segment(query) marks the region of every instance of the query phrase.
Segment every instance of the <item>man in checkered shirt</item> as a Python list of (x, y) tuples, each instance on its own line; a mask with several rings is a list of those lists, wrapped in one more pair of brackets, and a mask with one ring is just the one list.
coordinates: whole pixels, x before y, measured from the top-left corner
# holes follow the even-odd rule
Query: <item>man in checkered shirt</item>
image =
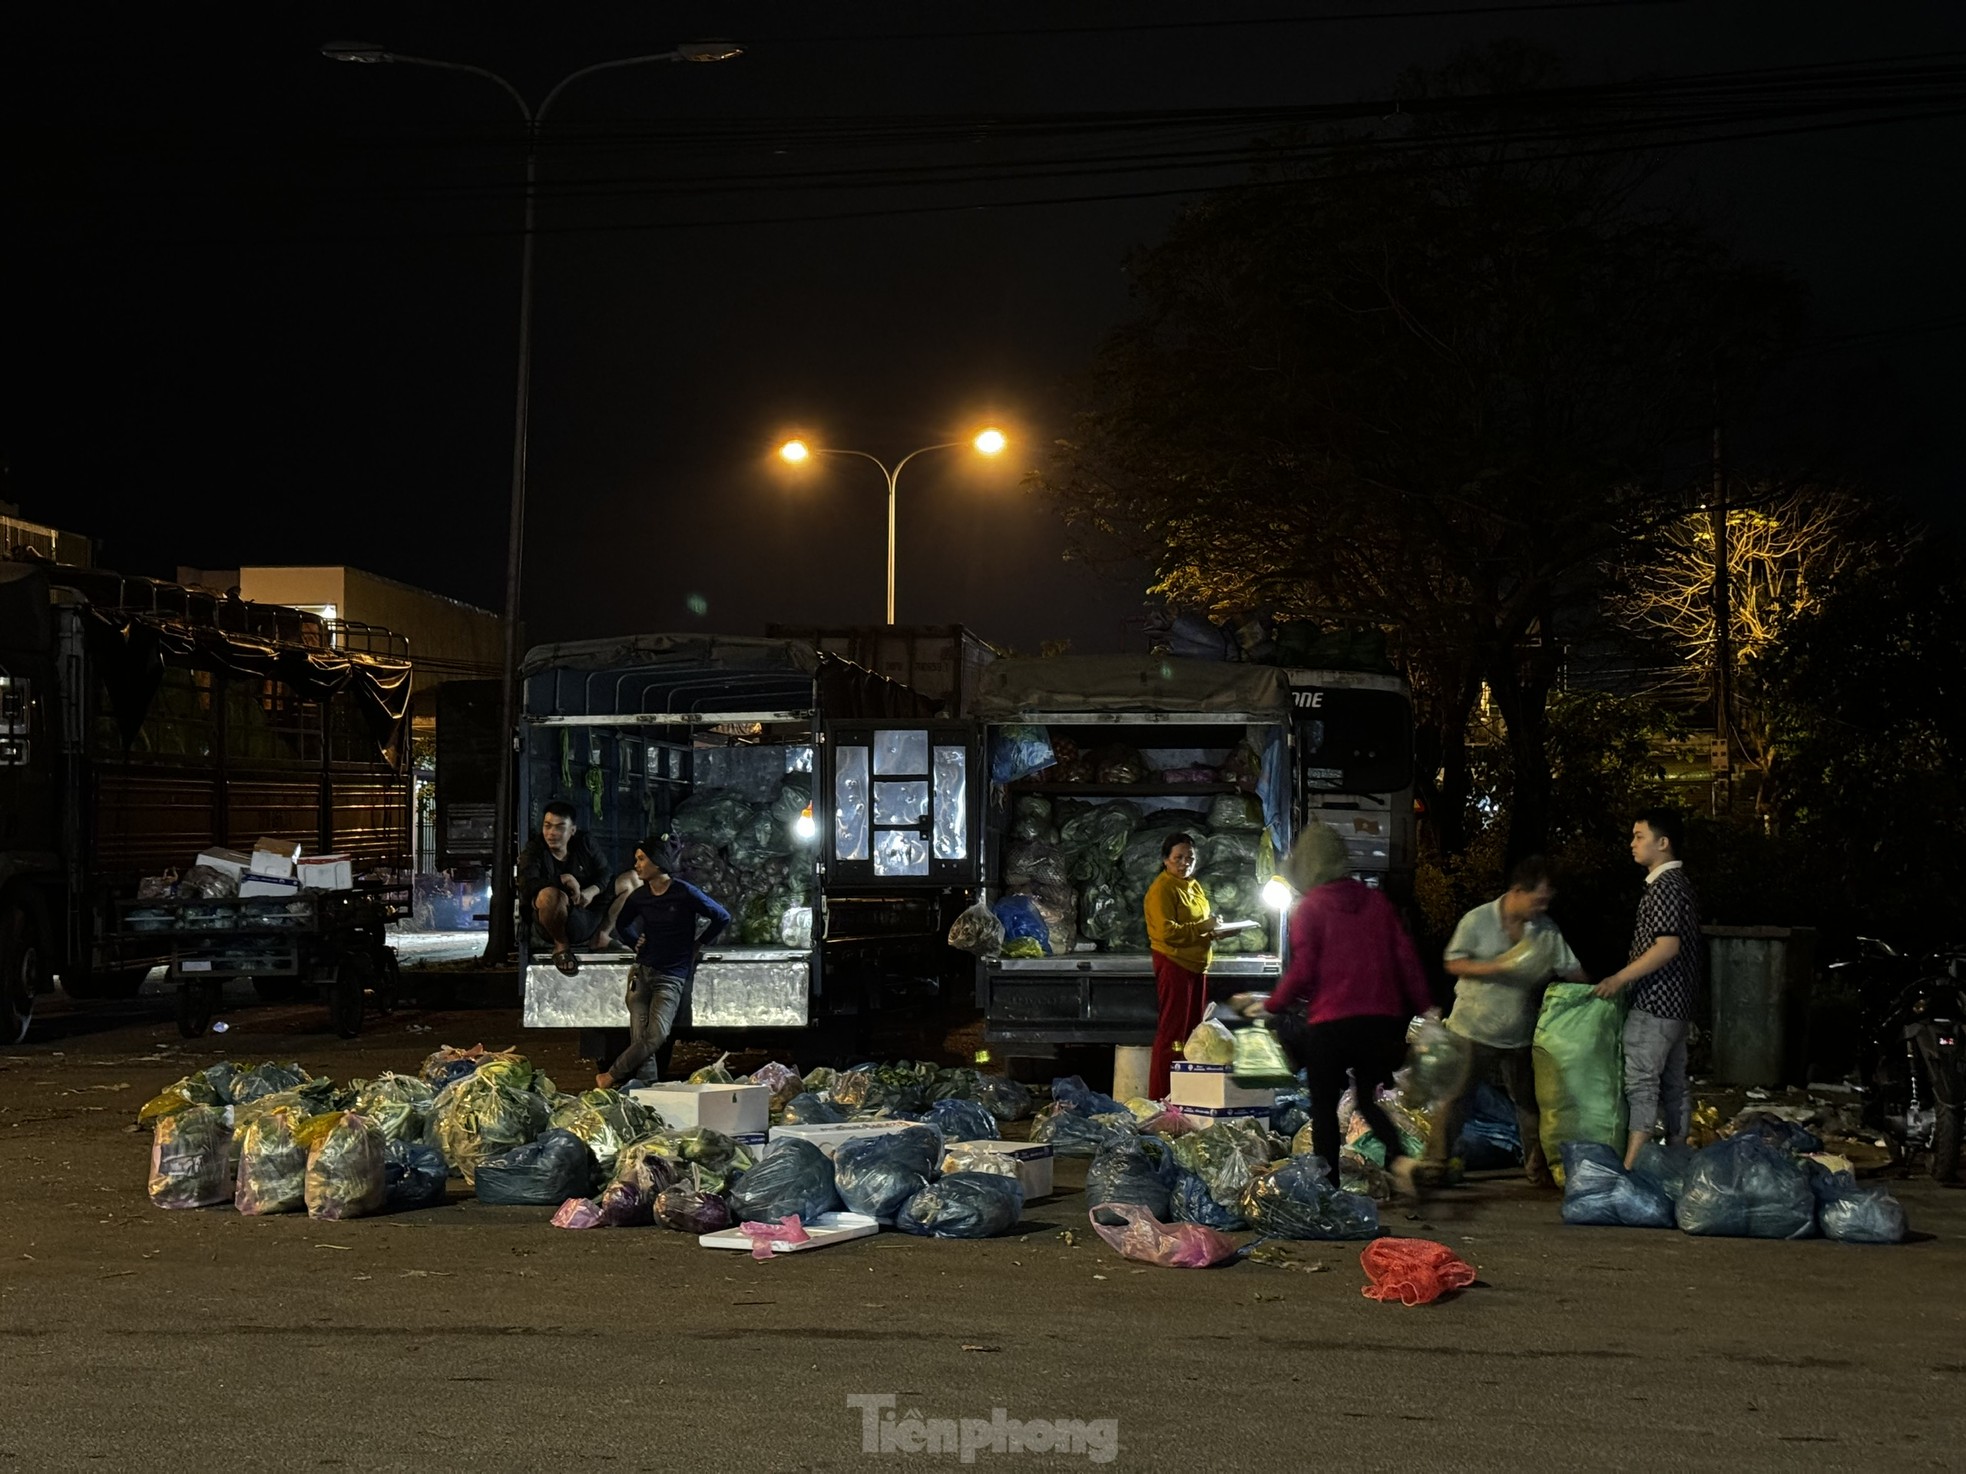
[(1596, 996), (1608, 999), (1629, 988), (1630, 1008), (1623, 1035), (1625, 1091), (1629, 1110), (1629, 1133), (1625, 1164), (1628, 1171), (1659, 1121), (1662, 1107), (1668, 1144), (1685, 1144), (1690, 1129), (1691, 1105), (1687, 1073), (1687, 1039), (1701, 987), (1702, 951), (1697, 896), (1679, 858), (1683, 841), (1681, 819), (1674, 809), (1647, 810), (1632, 824), (1632, 859), (1646, 870), (1646, 889), (1638, 908), (1628, 964), (1596, 985)]

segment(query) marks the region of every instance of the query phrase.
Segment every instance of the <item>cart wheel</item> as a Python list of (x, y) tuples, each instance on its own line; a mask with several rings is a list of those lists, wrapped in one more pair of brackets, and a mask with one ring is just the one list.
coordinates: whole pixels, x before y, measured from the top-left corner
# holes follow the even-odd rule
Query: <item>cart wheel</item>
[(336, 1033), (345, 1040), (359, 1036), (363, 1026), (369, 968), (351, 959), (346, 959), (337, 966), (334, 981), (330, 984), (328, 999), (330, 1024)]
[(180, 1035), (188, 1039), (201, 1037), (206, 1033), (217, 1004), (217, 987), (207, 982), (188, 981), (179, 983), (177, 1002), (177, 1024)]

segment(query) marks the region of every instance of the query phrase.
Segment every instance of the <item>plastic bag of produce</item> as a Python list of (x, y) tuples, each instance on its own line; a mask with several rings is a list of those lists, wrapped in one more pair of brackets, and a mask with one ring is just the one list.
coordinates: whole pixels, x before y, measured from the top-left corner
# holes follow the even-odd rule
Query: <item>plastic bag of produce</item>
[(1093, 1159), (1086, 1172), (1085, 1195), (1096, 1223), (1119, 1224), (1126, 1220), (1105, 1211), (1106, 1205), (1130, 1204), (1144, 1207), (1158, 1219), (1168, 1215), (1170, 1188), (1180, 1168), (1166, 1142), (1152, 1136), (1120, 1142), (1104, 1147)]
[(1090, 853), (1107, 866), (1118, 862), (1142, 816), (1138, 805), (1122, 800), (1100, 805), (1077, 815), (1060, 825), (1060, 840), (1062, 845), (1080, 853)]
[(1051, 1088), (1053, 1103), (1082, 1116), (1101, 1116), (1125, 1113), (1125, 1106), (1111, 1096), (1091, 1089), (1080, 1076), (1054, 1078)]
[(1180, 1166), (1200, 1177), (1217, 1203), (1226, 1208), (1238, 1208), (1258, 1168), (1271, 1160), (1267, 1133), (1260, 1129), (1222, 1122), (1174, 1138), (1171, 1151)]
[(367, 1107), (355, 1107), (369, 1117), (387, 1141), (424, 1141), (429, 1131), (431, 1107), (429, 1103), (395, 1102), (383, 1101)]
[(393, 1141), (386, 1144), (384, 1165), (385, 1205), (389, 1211), (407, 1210), (440, 1205), (446, 1200), (449, 1169), (440, 1151), (427, 1143)]
[(1563, 1142), (1574, 1140), (1597, 1141), (1621, 1151), (1627, 1139), (1622, 1073), (1623, 1010), (1616, 1001), (1596, 998), (1590, 985), (1557, 982), (1547, 988), (1534, 1035), (1533, 1063), (1544, 1153), (1551, 1163), (1559, 1161)]
[(990, 1173), (956, 1172), (945, 1176), (908, 1199), (896, 1213), (895, 1226), (901, 1231), (919, 1236), (967, 1239), (989, 1238), (1014, 1228), (1023, 1215), (1023, 1193), (1017, 1178)]
[(664, 1124), (658, 1113), (629, 1096), (614, 1090), (597, 1088), (586, 1091), (555, 1109), (549, 1117), (549, 1126), (569, 1131), (587, 1144), (601, 1173), (610, 1174), (623, 1145), (662, 1128)]
[(1287, 1138), (1292, 1137), (1309, 1121), (1309, 1095), (1299, 1090), (1278, 1095), (1273, 1105), (1270, 1125), (1272, 1131)]
[(147, 1125), (163, 1117), (181, 1112), (196, 1106), (219, 1106), (226, 1104), (220, 1094), (202, 1072), (181, 1078), (147, 1101), (139, 1110), (138, 1124)]
[(692, 1166), (687, 1181), (680, 1181), (658, 1193), (653, 1204), (654, 1221), (671, 1230), (696, 1234), (714, 1233), (730, 1227), (733, 1221), (729, 1205), (721, 1195), (707, 1186), (699, 1170)]
[(1195, 1064), (1228, 1065), (1233, 1064), (1235, 1053), (1235, 1034), (1225, 1025), (1216, 1019), (1204, 1019), (1183, 1042), (1181, 1052), (1184, 1061)]
[(1380, 1228), (1377, 1210), (1369, 1198), (1337, 1189), (1322, 1158), (1299, 1155), (1258, 1171), (1242, 1198), (1241, 1212), (1252, 1228), (1269, 1235), (1295, 1239), (1362, 1239), (1375, 1237)]
[[(934, 1067), (899, 1064), (876, 1065), (851, 1073), (865, 1079), (858, 1092), (859, 1102), (854, 1110), (914, 1115), (927, 1110)], [(832, 1098), (836, 1104), (845, 1104), (837, 1083)]]
[(988, 905), (978, 902), (963, 911), (952, 924), (947, 937), (948, 946), (985, 958), (1000, 956), (1005, 939), (1005, 928)]
[(1004, 1076), (979, 1075), (975, 1089), (975, 1098), (988, 1109), (998, 1122), (1008, 1122), (1023, 1119), (1031, 1114), (1034, 1103), (1032, 1092), (1022, 1083)]
[(569, 1198), (554, 1214), (550, 1222), (553, 1227), (569, 1229), (583, 1229), (606, 1226), (599, 1205), (591, 1198)]
[(1004, 955), (1010, 955), (1011, 944), (1026, 941), (1035, 943), (1041, 955), (1050, 955), (1051, 939), (1050, 928), (1044, 919), (1034, 898), (1027, 895), (1018, 894), (1005, 897), (994, 905), (993, 911), (1004, 932)]
[(1840, 1242), (1870, 1244), (1895, 1244), (1903, 1241), (1909, 1228), (1903, 1206), (1881, 1185), (1859, 1186), (1852, 1172), (1817, 1172), (1812, 1175), (1812, 1186), (1817, 1199), (1821, 1232), (1825, 1238)]
[(975, 1101), (981, 1104), (978, 1093), (981, 1077), (975, 1069), (965, 1066), (937, 1068), (928, 1083), (928, 1094), (931, 1102), (954, 1099)]
[(787, 1136), (767, 1145), (755, 1164), (738, 1179), (728, 1194), (733, 1217), (738, 1221), (775, 1222), (787, 1216), (796, 1216), (806, 1223), (840, 1207), (833, 1164), (813, 1142)]
[(1173, 786), (1213, 785), (1219, 781), (1218, 770), (1207, 766), (1193, 765), (1185, 767), (1164, 769), (1159, 774), (1162, 783)]
[(556, 1206), (569, 1198), (590, 1195), (599, 1176), (596, 1161), (586, 1142), (570, 1130), (555, 1127), (546, 1131), (538, 1140), (513, 1147), (483, 1159), (477, 1167), (474, 1188), (478, 1200), (490, 1204), (516, 1206)]
[[(1037, 841), (1013, 841), (1005, 847), (1002, 877), (1005, 885), (1018, 888), (1037, 883), (1061, 886), (1070, 886), (1069, 866), (1060, 850), (1054, 846)], [(999, 919), (1003, 919), (999, 909)]]
[(846, 1112), (837, 1105), (807, 1090), (789, 1100), (782, 1111), (782, 1123), (805, 1125), (840, 1123), (847, 1118)]
[(1565, 1178), (1561, 1215), (1565, 1223), (1582, 1226), (1618, 1226), (1640, 1228), (1671, 1228), (1675, 1223), (1673, 1203), (1653, 1185), (1624, 1171), (1620, 1157), (1609, 1147), (1593, 1142), (1568, 1142), (1562, 1147)]
[(1247, 1227), (1237, 1204), (1224, 1205), (1216, 1201), (1204, 1180), (1194, 1172), (1181, 1168), (1177, 1172), (1169, 1193), (1169, 1211), (1173, 1221), (1197, 1223), (1220, 1231), (1237, 1231)]
[(310, 1218), (336, 1220), (379, 1213), (387, 1201), (386, 1176), (387, 1144), (372, 1122), (357, 1112), (345, 1112), (310, 1151), (305, 1172), (305, 1203)]
[(1257, 832), (1265, 826), (1260, 804), (1252, 793), (1237, 792), (1219, 795), (1211, 802), (1207, 815), (1209, 829), (1217, 831)]
[(1777, 1150), (1800, 1155), (1823, 1151), (1823, 1143), (1817, 1135), (1799, 1124), (1764, 1110), (1749, 1110), (1741, 1113), (1735, 1120), (1728, 1135), (1754, 1134)]
[(1676, 1205), (1683, 1192), (1686, 1176), (1691, 1167), (1696, 1154), (1692, 1148), (1683, 1144), (1670, 1146), (1657, 1141), (1649, 1141), (1640, 1147), (1631, 1174), (1655, 1188)]
[(990, 776), (993, 783), (1009, 783), (1052, 767), (1056, 761), (1056, 754), (1047, 729), (1043, 726), (1011, 724), (997, 727), (991, 745)]
[(1205, 1268), (1233, 1258), (1238, 1251), (1235, 1241), (1216, 1229), (1192, 1221), (1165, 1223), (1145, 1205), (1117, 1203), (1091, 1213), (1093, 1225), (1100, 1238), (1124, 1258), (1161, 1267)]
[(1092, 1157), (1103, 1147), (1128, 1140), (1137, 1135), (1131, 1115), (1123, 1111), (1113, 1114), (1091, 1117), (1080, 1115), (1058, 1103), (1041, 1108), (1035, 1118), (1031, 1140), (1051, 1144), (1056, 1155)]
[(668, 1144), (650, 1138), (623, 1148), (616, 1161), (611, 1178), (595, 1200), (604, 1226), (623, 1227), (654, 1222), (654, 1202), (661, 1192), (678, 1182), (687, 1169), (694, 1181), (695, 1171), (667, 1153)]
[(754, 1158), (744, 1146), (725, 1134), (706, 1127), (696, 1127), (683, 1130), (658, 1132), (623, 1149), (624, 1153), (639, 1148), (653, 1150), (696, 1168), (702, 1185), (711, 1192), (722, 1193), (735, 1178), (752, 1167)]
[(1806, 1167), (1753, 1135), (1720, 1140), (1696, 1154), (1676, 1206), (1678, 1227), (1694, 1235), (1789, 1239), (1813, 1237), (1817, 1231), (1815, 1199)]
[(772, 1060), (751, 1074), (751, 1082), (765, 1087), (771, 1091), (770, 1109), (772, 1122), (778, 1122), (787, 1103), (803, 1091), (803, 1082), (798, 1072), (790, 1065)]
[(262, 1113), (242, 1133), (235, 1203), (241, 1213), (261, 1215), (304, 1211), (308, 1151), (295, 1139), (294, 1130), (300, 1119), (292, 1110), (275, 1110)]
[(1232, 1077), (1237, 1087), (1249, 1089), (1282, 1088), (1296, 1085), (1297, 1079), (1275, 1034), (1265, 1025), (1252, 1023), (1235, 1032)]
[(1094, 777), (1100, 784), (1136, 784), (1144, 781), (1149, 770), (1137, 749), (1124, 744), (1114, 743), (1102, 747), (1093, 754)]
[(988, 1173), (1015, 1178), (1019, 1176), (1018, 1164), (1015, 1159), (1002, 1152), (983, 1148), (972, 1143), (951, 1143), (944, 1147), (939, 1166), (941, 1174), (966, 1173)]
[(442, 1046), (424, 1059), (419, 1068), (419, 1076), (436, 1091), (474, 1072), (486, 1052), (482, 1043), (467, 1049), (448, 1045)]
[(996, 1119), (988, 1109), (973, 1100), (947, 1099), (934, 1102), (928, 1112), (928, 1123), (936, 1128), (944, 1141), (965, 1141), (998, 1139), (1001, 1135)]
[(353, 1097), (350, 1107), (366, 1114), (377, 1106), (390, 1103), (427, 1103), (434, 1100), (435, 1092), (431, 1085), (419, 1077), (392, 1072), (384, 1072), (371, 1079), (351, 1082)]
[(528, 1089), (502, 1083), (497, 1076), (479, 1069), (443, 1088), (434, 1103), (435, 1137), (449, 1164), (474, 1186), (478, 1164), (487, 1157), (537, 1139), (547, 1126), (549, 1113), (546, 1101)]
[(912, 1126), (899, 1131), (849, 1139), (838, 1146), (833, 1162), (837, 1193), (847, 1209), (890, 1224), (901, 1206), (936, 1178), (942, 1138), (926, 1126)]
[(262, 1096), (293, 1089), (313, 1078), (299, 1064), (268, 1061), (233, 1074), (227, 1094), (228, 1102), (236, 1104), (245, 1103)]
[(700, 1068), (688, 1077), (687, 1083), (695, 1085), (718, 1084), (736, 1084), (735, 1078), (726, 1065), (730, 1055), (726, 1052), (710, 1065)]
[(232, 1164), (232, 1134), (219, 1107), (200, 1104), (160, 1116), (155, 1120), (148, 1190), (152, 1203), (167, 1209), (197, 1208), (231, 1201), (237, 1184)]
[(829, 1067), (819, 1066), (806, 1073), (802, 1082), (805, 1092), (822, 1094), (829, 1090), (837, 1078), (838, 1072)]

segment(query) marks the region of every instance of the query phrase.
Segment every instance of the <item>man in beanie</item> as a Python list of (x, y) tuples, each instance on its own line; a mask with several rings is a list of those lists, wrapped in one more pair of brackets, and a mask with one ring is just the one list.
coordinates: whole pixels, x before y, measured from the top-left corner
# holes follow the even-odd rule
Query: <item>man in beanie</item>
[(1436, 1012), (1426, 975), (1392, 904), (1382, 893), (1351, 877), (1343, 838), (1328, 825), (1314, 824), (1303, 834), (1285, 862), (1285, 878), (1300, 895), (1289, 917), (1290, 956), (1283, 977), (1265, 1005), (1279, 1019), (1278, 1036), (1308, 1077), (1314, 1150), (1337, 1178), (1343, 1143), (1337, 1105), (1348, 1085), (1354, 1087), (1356, 1108), (1385, 1149), (1387, 1170), (1405, 1197), (1417, 1198), (1416, 1162), (1375, 1097), (1404, 1061), (1407, 1023), (1414, 1014)]
[[(630, 972), (627, 1000), (631, 1041), (611, 1067), (596, 1076), (596, 1086), (607, 1089), (635, 1078), (652, 1057), (656, 1058), (657, 1078), (666, 1071), (673, 1046), (672, 1033), (688, 994), (699, 953), (719, 936), (731, 922), (730, 912), (700, 889), (674, 876), (676, 846), (665, 837), (644, 839), (634, 857), (635, 874), (643, 883), (623, 903), (618, 926), (621, 939), (634, 947), (636, 961)], [(709, 923), (699, 931), (699, 920)]]

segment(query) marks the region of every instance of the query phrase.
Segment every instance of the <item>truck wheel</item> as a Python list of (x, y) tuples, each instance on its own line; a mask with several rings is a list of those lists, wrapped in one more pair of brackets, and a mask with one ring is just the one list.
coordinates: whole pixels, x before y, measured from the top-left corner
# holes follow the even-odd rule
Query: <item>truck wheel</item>
[(207, 1031), (218, 1001), (218, 985), (206, 982), (188, 981), (179, 983), (177, 998), (177, 1027), (181, 1036), (190, 1039), (202, 1037)]
[(45, 957), (37, 918), (27, 904), (15, 900), (0, 910), (0, 1038), (10, 1045), (24, 1041), (31, 1022), (36, 994), (45, 986)]

